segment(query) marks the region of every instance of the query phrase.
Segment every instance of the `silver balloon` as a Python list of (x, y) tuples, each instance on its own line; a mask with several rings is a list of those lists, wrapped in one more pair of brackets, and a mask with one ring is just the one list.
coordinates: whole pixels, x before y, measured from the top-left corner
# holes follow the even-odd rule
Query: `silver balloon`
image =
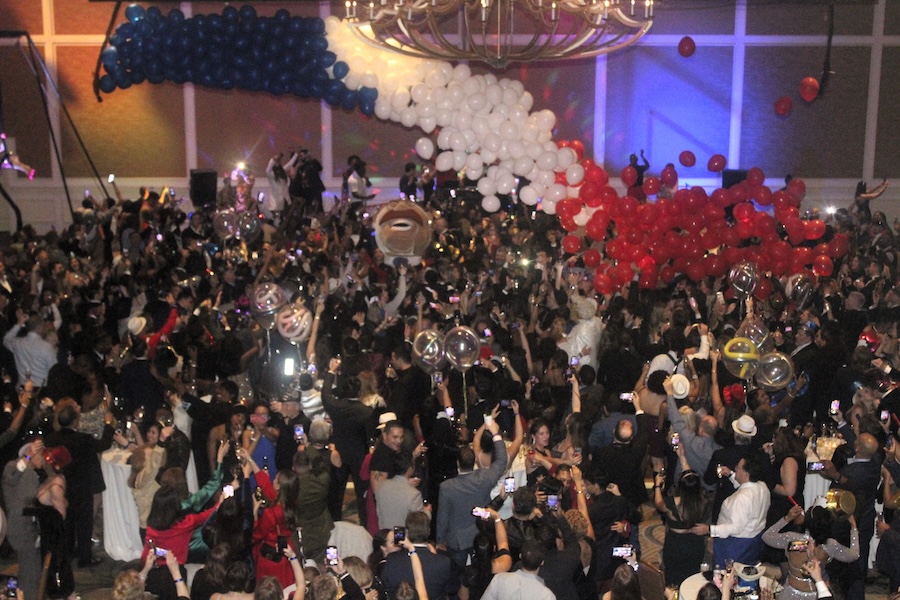
[(311, 313), (304, 307), (293, 305), (286, 305), (277, 313), (276, 322), (276, 327), (278, 331), (286, 340), (295, 345), (309, 338), (311, 333), (312, 317)]
[(272, 329), (275, 325), (278, 311), (287, 304), (287, 298), (285, 292), (276, 284), (270, 282), (266, 282), (257, 286), (252, 292), (250, 305), (251, 313), (264, 329)]
[(420, 366), (425, 372), (430, 374), (441, 368), (445, 364), (446, 360), (443, 338), (439, 332), (430, 329), (419, 332), (414, 339), (412, 351), (414, 363)]
[(755, 375), (756, 380), (760, 387), (768, 391), (775, 391), (786, 388), (794, 377), (794, 370), (792, 362), (789, 356), (780, 352), (768, 352), (761, 357)]
[(769, 330), (759, 317), (755, 315), (750, 315), (735, 333), (735, 337), (740, 337), (749, 339), (757, 346), (759, 353), (765, 353), (773, 350), (775, 344), (774, 339)]
[(476, 332), (471, 327), (465, 327), (459, 326), (450, 330), (444, 338), (444, 348), (448, 359), (453, 367), (462, 372), (465, 372), (473, 366), (479, 357), (481, 342)]
[(813, 283), (811, 279), (808, 275), (798, 273), (793, 275), (789, 278), (785, 288), (786, 294), (789, 300), (793, 302), (798, 310), (802, 309), (809, 300), (813, 290)]
[(250, 245), (258, 239), (262, 232), (262, 228), (258, 214), (251, 212), (243, 212), (238, 219), (237, 236)]
[(736, 293), (742, 297), (748, 297), (753, 294), (759, 281), (759, 278), (755, 264), (747, 262), (742, 262), (733, 266), (729, 274), (729, 280)]
[(236, 215), (230, 211), (224, 211), (216, 214), (213, 221), (213, 227), (214, 231), (219, 238), (224, 240), (234, 236), (236, 234), (238, 227), (238, 221)]
[(721, 355), (721, 359), (725, 367), (735, 376), (741, 379), (750, 379), (754, 374), (758, 366), (758, 362), (760, 357), (758, 347), (748, 338), (737, 337), (728, 341), (725, 345)]

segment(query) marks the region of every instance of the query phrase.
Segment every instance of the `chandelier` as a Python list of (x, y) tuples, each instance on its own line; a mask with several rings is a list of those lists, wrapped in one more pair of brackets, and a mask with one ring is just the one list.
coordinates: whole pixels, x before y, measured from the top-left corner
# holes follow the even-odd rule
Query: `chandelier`
[(413, 57), (454, 61), (481, 61), (495, 68), (505, 68), (509, 63), (592, 57), (616, 51), (636, 43), (652, 26), (654, 0), (489, 0), (375, 0), (365, 1), (347, 0), (345, 17), (355, 35), (366, 43)]

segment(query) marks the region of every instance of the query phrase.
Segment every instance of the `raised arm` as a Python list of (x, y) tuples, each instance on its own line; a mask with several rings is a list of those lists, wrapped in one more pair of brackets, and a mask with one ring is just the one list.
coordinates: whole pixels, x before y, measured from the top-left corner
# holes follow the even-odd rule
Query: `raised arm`
[(511, 400), (511, 407), (514, 413), (515, 428), (514, 433), (514, 437), (511, 443), (507, 448), (508, 466), (511, 465), (523, 442), (524, 436), (524, 425), (519, 412), (519, 403), (515, 400)]
[(576, 503), (578, 512), (584, 516), (587, 524), (587, 535), (592, 538), (596, 536), (589, 515), (585, 496), (583, 479), (582, 478), (582, 473), (579, 467), (573, 466), (571, 470), (572, 477), (575, 485), (576, 495)]

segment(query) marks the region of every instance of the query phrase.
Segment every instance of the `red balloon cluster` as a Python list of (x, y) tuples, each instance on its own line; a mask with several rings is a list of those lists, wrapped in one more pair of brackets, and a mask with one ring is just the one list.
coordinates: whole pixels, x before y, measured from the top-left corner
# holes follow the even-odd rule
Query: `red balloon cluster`
[[(724, 276), (734, 265), (744, 261), (754, 262), (759, 272), (770, 272), (777, 277), (803, 272), (828, 277), (834, 270), (834, 261), (848, 253), (848, 238), (836, 233), (829, 242), (823, 241), (827, 226), (820, 220), (801, 220), (798, 211), (807, 190), (802, 180), (794, 179), (782, 190), (773, 191), (764, 185), (765, 175), (760, 168), (749, 169), (746, 180), (727, 189), (718, 188), (709, 195), (702, 186), (678, 190), (673, 197), (642, 203), (630, 196), (621, 197), (609, 184), (606, 172), (589, 159), (581, 159), (586, 174), (580, 183), (574, 184), (564, 177), (562, 182), (577, 190), (577, 195), (557, 202), (556, 207), (563, 228), (570, 233), (562, 239), (563, 250), (571, 254), (581, 254), (585, 267), (594, 270), (593, 286), (599, 293), (609, 293), (637, 277), (641, 289), (652, 289), (682, 273), (695, 282), (709, 276)], [(663, 184), (674, 188), (679, 178), (672, 165), (657, 177), (649, 176), (644, 179), (642, 191), (649, 196), (657, 195)], [(771, 281), (762, 276), (754, 295), (764, 300), (772, 291)], [(634, 169), (627, 166), (622, 172), (622, 182), (631, 187), (637, 181)], [(724, 168), (724, 157), (717, 155), (710, 159), (710, 168)], [(756, 208), (772, 206), (774, 216)], [(591, 247), (593, 242), (605, 242), (605, 249)], [(726, 219), (726, 208), (730, 208), (732, 219)], [(721, 157), (721, 164), (712, 164), (715, 157)]]

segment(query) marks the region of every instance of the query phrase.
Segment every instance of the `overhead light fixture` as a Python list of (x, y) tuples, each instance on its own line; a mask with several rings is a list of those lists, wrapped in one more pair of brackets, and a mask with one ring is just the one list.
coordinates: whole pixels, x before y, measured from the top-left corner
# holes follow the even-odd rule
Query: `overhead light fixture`
[(345, 18), (358, 38), (377, 47), (417, 58), (457, 61), (481, 61), (495, 68), (503, 68), (512, 63), (594, 57), (616, 51), (634, 44), (649, 30), (653, 22), (654, 0), (374, 0), (364, 3), (348, 0), (345, 4)]

